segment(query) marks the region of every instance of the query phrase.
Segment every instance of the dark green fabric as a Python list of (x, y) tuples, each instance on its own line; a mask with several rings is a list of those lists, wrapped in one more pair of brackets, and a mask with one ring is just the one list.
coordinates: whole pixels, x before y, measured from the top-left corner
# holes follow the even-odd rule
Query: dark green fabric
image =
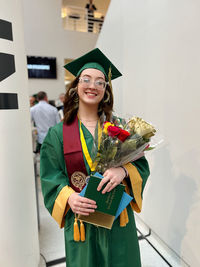
[(128, 209), (129, 222), (126, 227), (120, 227), (119, 222), (119, 218), (115, 221), (111, 230), (106, 229), (101, 227), (97, 227), (90, 224), (84, 223), (85, 227), (86, 235), (86, 242), (74, 242), (73, 237), (73, 228), (74, 216), (71, 211), (67, 213), (66, 219), (65, 230), (66, 261), (67, 267), (135, 267), (141, 267), (139, 247), (138, 242), (136, 229), (134, 215), (129, 205), (127, 211)]
[[(115, 221), (111, 230), (84, 223), (86, 231), (86, 242), (75, 242), (73, 239), (73, 232), (74, 214), (70, 209), (68, 213), (67, 212), (64, 232), (65, 236), (66, 255), (67, 267), (141, 267), (139, 248), (135, 224), (134, 215), (129, 204), (128, 209), (129, 221), (126, 227), (120, 227), (119, 222), (119, 218)], [(43, 143), (41, 150), (41, 159), (40, 163), (41, 167), (41, 182), (45, 205), (51, 214), (55, 200), (60, 191), (65, 185), (69, 185), (69, 181), (65, 164), (63, 152), (63, 145), (62, 122), (50, 129)], [(144, 180), (143, 187), (145, 185), (149, 171), (148, 164), (145, 158), (142, 158), (133, 163), (138, 169)], [(89, 131), (82, 125), (83, 134), (84, 134), (89, 151), (90, 151), (93, 143), (93, 138)], [(89, 167), (84, 159), (88, 173), (89, 171)]]
[(87, 63), (78, 71), (77, 76), (79, 76), (83, 70), (88, 69), (88, 68), (91, 69), (91, 68), (100, 70), (105, 76), (106, 79), (108, 79), (108, 77), (103, 67), (99, 64), (95, 62), (91, 62)]
[(64, 186), (69, 185), (69, 182), (65, 165), (63, 148), (62, 125), (62, 123), (60, 123), (55, 126), (49, 129), (48, 133), (42, 145), (40, 153), (40, 172), (42, 191), (44, 198), (44, 202), (46, 207), (51, 215), (54, 203), (57, 196), (61, 190)]
[(100, 49), (96, 48), (91, 51), (78, 58), (67, 64), (63, 67), (65, 68), (75, 76), (77, 76), (80, 74), (80, 70), (82, 69), (85, 64), (90, 63), (97, 63), (102, 66), (106, 75), (107, 78), (109, 71), (110, 66), (111, 68), (112, 77), (111, 78), (112, 80), (121, 76), (123, 75), (119, 72), (119, 71), (106, 56), (102, 53)]

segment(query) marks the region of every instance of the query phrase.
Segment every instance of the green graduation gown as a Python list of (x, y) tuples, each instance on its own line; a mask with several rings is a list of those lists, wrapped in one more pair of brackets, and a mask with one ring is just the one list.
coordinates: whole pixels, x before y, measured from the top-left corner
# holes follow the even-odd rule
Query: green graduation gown
[[(136, 210), (137, 212), (141, 212), (142, 195), (145, 184), (149, 174), (149, 168), (145, 156), (126, 166), (128, 170), (130, 178), (127, 179), (127, 184), (128, 192), (134, 196), (134, 199), (127, 209), (129, 221), (125, 227), (120, 227), (119, 218), (115, 221), (111, 230), (85, 223), (85, 242), (75, 242), (73, 236), (74, 215), (67, 202), (68, 198), (73, 191), (69, 184), (69, 180), (65, 163), (63, 149), (63, 123), (61, 122), (50, 129), (43, 143), (41, 150), (41, 158), (40, 162), (41, 168), (40, 176), (45, 205), (48, 210), (61, 227), (64, 227), (66, 255), (66, 261), (67, 267), (141, 267), (139, 247), (134, 216), (132, 209)], [(93, 138), (90, 132), (89, 132), (82, 123), (81, 125), (89, 152), (93, 144)], [(83, 154), (86, 168), (89, 174), (90, 170), (84, 155)], [(73, 143), (73, 137), (68, 141)]]

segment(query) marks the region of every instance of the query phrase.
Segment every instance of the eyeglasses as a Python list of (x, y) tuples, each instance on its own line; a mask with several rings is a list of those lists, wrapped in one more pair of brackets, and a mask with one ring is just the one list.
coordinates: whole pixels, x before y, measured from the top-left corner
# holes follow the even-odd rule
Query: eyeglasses
[[(103, 80), (95, 80), (94, 83), (94, 87), (99, 90), (101, 90), (105, 89), (106, 85), (109, 83)], [(91, 87), (92, 81), (93, 80), (87, 77), (83, 77), (79, 78), (79, 80), (82, 84), (84, 88), (88, 88), (90, 85)]]

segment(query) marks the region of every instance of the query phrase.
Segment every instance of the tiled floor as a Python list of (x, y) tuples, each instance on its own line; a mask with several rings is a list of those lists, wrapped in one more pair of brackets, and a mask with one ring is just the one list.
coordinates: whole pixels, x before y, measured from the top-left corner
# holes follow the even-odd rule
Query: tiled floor
[(42, 193), (41, 195), (41, 190), (39, 188), (39, 204), (40, 224), (39, 236), (40, 248), (40, 252), (45, 258), (47, 262), (51, 261), (65, 257), (64, 240), (64, 236), (63, 229), (60, 229), (58, 225), (52, 218), (45, 207), (44, 208)]
[[(65, 257), (64, 242), (64, 235), (63, 230), (59, 229), (57, 223), (53, 220), (44, 206), (42, 197), (41, 192), (39, 178), (38, 181), (38, 191), (39, 203), (40, 225), (39, 237), (40, 243), (40, 252), (41, 254), (39, 267), (45, 267), (46, 265), (45, 261), (48, 262), (59, 259)], [(178, 266), (186, 267), (187, 265), (180, 261), (180, 259), (170, 250), (163, 244), (160, 241), (153, 233), (147, 239), (151, 244), (148, 243), (147, 240), (143, 239), (139, 241), (140, 249), (141, 253), (142, 267), (168, 267), (166, 266), (180, 267)], [(137, 228), (145, 235), (148, 231), (144, 224), (136, 217)], [(66, 267), (65, 263), (61, 263), (56, 265), (52, 265), (55, 267)], [(154, 246), (162, 255), (166, 260), (165, 262), (152, 246)], [(138, 231), (138, 237), (140, 234)], [(170, 263), (168, 265), (166, 261)]]

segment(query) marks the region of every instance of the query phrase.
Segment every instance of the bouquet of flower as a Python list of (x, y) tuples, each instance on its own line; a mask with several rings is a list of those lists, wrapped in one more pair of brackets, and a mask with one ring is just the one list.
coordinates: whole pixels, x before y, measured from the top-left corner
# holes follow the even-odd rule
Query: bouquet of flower
[(117, 119), (113, 123), (109, 122), (104, 122), (102, 134), (100, 143), (99, 148), (94, 159), (94, 167), (96, 172), (104, 173), (106, 169), (113, 167), (118, 167), (133, 161), (144, 155), (144, 151), (154, 149), (150, 145), (150, 140), (152, 136), (154, 136), (156, 131), (154, 127), (142, 119), (137, 117), (132, 117), (127, 123), (123, 120)]

